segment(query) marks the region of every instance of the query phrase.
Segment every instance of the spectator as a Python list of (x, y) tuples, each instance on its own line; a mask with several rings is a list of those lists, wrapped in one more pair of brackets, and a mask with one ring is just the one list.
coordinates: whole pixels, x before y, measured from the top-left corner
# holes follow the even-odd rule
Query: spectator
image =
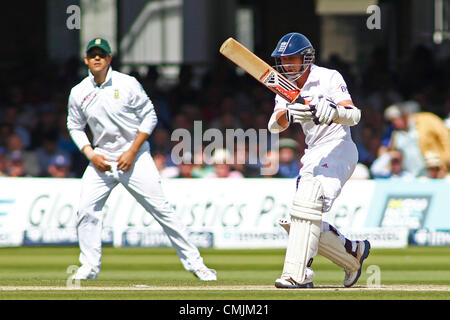
[(21, 110), (19, 108), (9, 105), (3, 110), (2, 119), (3, 122), (11, 127), (13, 133), (19, 136), (25, 149), (30, 147), (31, 141), (30, 133), (28, 131), (19, 121), (20, 114)]
[(403, 155), (401, 151), (395, 150), (391, 150), (389, 151), (387, 150), (383, 153), (375, 160), (370, 168), (371, 175), (375, 178), (412, 178), (415, 176), (407, 171), (403, 169)]
[(8, 142), (7, 142), (10, 135), (12, 135), (14, 132), (13, 128), (11, 125), (4, 122), (3, 122), (1, 123), (0, 124), (0, 147), (2, 147), (6, 148)]
[(192, 154), (189, 152), (184, 152), (183, 156), (182, 157), (182, 161), (178, 166), (178, 174), (175, 178), (193, 178), (192, 172), (193, 166), (194, 168)]
[(191, 170), (191, 173), (194, 178), (203, 178), (208, 176), (214, 173), (215, 169), (213, 166), (207, 165), (206, 166), (203, 150), (198, 150), (200, 151), (195, 152), (193, 156), (193, 166)]
[(178, 174), (178, 168), (175, 166), (167, 166), (167, 158), (166, 154), (160, 151), (152, 151), (152, 156), (154, 160), (154, 162), (159, 173), (162, 178), (173, 178), (177, 176)]
[(42, 144), (36, 151), (36, 155), (38, 159), (40, 167), (40, 176), (48, 176), (48, 169), (50, 165), (51, 159), (56, 155), (62, 155), (68, 159), (69, 167), (71, 164), (70, 155), (62, 150), (57, 148), (57, 142), (58, 136), (56, 132), (48, 132), (42, 139)]
[(300, 168), (300, 164), (298, 156), (298, 143), (294, 139), (286, 138), (281, 138), (279, 142), (279, 173), (280, 177), (289, 178), (296, 178), (299, 174)]
[[(158, 72), (159, 67), (150, 67), (143, 85), (152, 95), (159, 122), (158, 132), (150, 138), (153, 152), (165, 152), (161, 158), (163, 175), (171, 176), (180, 169), (171, 162), (169, 141), (172, 130), (184, 127), (192, 133), (194, 120), (201, 120), (203, 128), (219, 128), (266, 129), (267, 121), (273, 110), (273, 94), (248, 75), (237, 75), (234, 66), (220, 58), (219, 64), (202, 71), (195, 66), (183, 66), (179, 76), (179, 81), (169, 89), (163, 75)], [(398, 136), (398, 131), (394, 126), (383, 121), (384, 108), (394, 103), (401, 110), (405, 104), (404, 112), (416, 115), (429, 110), (446, 121), (447, 129), (450, 129), (450, 90), (448, 86), (450, 59), (439, 61), (434, 59), (431, 51), (418, 47), (404, 65), (395, 66), (401, 73), (397, 74), (390, 69), (388, 49), (374, 51), (361, 74), (353, 73), (358, 68), (353, 64), (348, 64), (337, 56), (330, 56), (330, 65), (355, 79), (347, 84), (365, 106), (360, 124), (351, 128), (359, 153), (359, 162), (370, 168), (377, 156), (378, 148), (382, 152), (390, 146), (391, 134), (395, 130)], [(62, 149), (71, 156), (71, 171), (80, 178), (87, 164), (86, 158), (79, 152), (66, 130), (67, 104), (67, 93), (86, 71), (77, 57), (49, 68), (44, 61), (39, 63), (42, 68), (27, 65), (23, 72), (33, 70), (36, 75), (30, 78), (19, 70), (9, 74), (7, 78), (3, 77), (0, 93), (0, 146), (5, 148), (4, 162), (5, 166), (10, 152), (7, 141), (11, 135), (18, 134), (21, 138), (27, 176), (47, 175), (46, 168), (34, 171), (29, 155), (48, 148), (45, 138), (47, 132), (57, 130), (57, 150)], [(260, 163), (251, 166), (238, 162), (231, 165), (231, 170), (238, 170), (246, 177), (260, 177)], [(216, 167), (207, 165), (203, 162), (191, 165), (192, 177), (203, 177), (214, 171)], [(433, 142), (423, 151), (419, 142), (420, 153), (444, 149), (445, 142), (436, 143), (434, 133), (426, 134), (426, 140)], [(304, 141), (296, 135), (302, 131), (289, 128), (278, 137)], [(427, 170), (424, 159), (422, 159), (422, 174), (425, 175)], [(412, 104), (402, 103), (405, 98), (415, 100)], [(441, 161), (446, 163), (444, 153), (439, 151)], [(203, 84), (199, 82), (201, 73), (205, 75)], [(203, 155), (195, 154), (194, 159), (203, 159)], [(403, 156), (406, 162), (410, 155), (405, 152)], [(299, 146), (297, 152), (301, 154), (304, 146)], [(38, 72), (51, 69), (50, 73)], [(399, 135), (408, 135), (408, 130)], [(236, 155), (243, 150), (236, 150)], [(387, 67), (382, 70), (379, 65)]]
[(40, 107), (39, 114), (39, 120), (32, 132), (31, 142), (34, 149), (42, 145), (43, 143), (43, 137), (58, 131), (58, 120), (56, 112), (55, 114), (55, 109), (52, 105), (46, 104)]
[(392, 134), (390, 144), (391, 149), (397, 149), (402, 151), (404, 157), (403, 162), (404, 168), (416, 177), (422, 174), (425, 169), (424, 153), (431, 151), (437, 151), (446, 167), (450, 167), (450, 133), (442, 119), (435, 115), (429, 112), (415, 112), (418, 108), (409, 102), (396, 105), (393, 105), (386, 109), (385, 114), (386, 119), (390, 120), (396, 130)]
[(394, 130), (392, 133), (389, 144), (389, 149), (401, 151), (402, 155), (402, 165), (404, 169), (416, 177), (422, 175), (425, 169), (425, 164), (421, 150), (419, 145), (417, 133), (414, 126), (411, 127), (407, 116), (402, 113), (400, 107), (396, 105), (392, 105), (386, 109), (384, 113), (386, 119), (392, 123)]
[(170, 136), (169, 132), (165, 129), (161, 127), (156, 127), (158, 128), (155, 128), (150, 139), (150, 149), (155, 152), (159, 152), (165, 154), (166, 156), (171, 153), (170, 152), (169, 146), (170, 148)]
[(262, 178), (284, 178), (280, 175), (279, 170), (279, 154), (280, 153), (275, 150), (269, 150), (266, 154), (262, 163), (261, 174)]
[(242, 178), (244, 177), (241, 172), (233, 170), (230, 164), (234, 162), (231, 153), (226, 149), (216, 149), (213, 153), (212, 160), (215, 170), (210, 174), (205, 177), (210, 178)]
[(242, 173), (244, 177), (260, 177), (260, 169), (261, 165), (258, 156), (257, 144), (251, 145), (251, 149), (249, 144), (239, 141), (235, 145), (235, 160), (232, 166), (233, 169)]
[(71, 162), (70, 158), (67, 154), (63, 153), (59, 153), (61, 154), (56, 154), (51, 157), (50, 160), (47, 170), (47, 173), (49, 177), (61, 178), (67, 178), (74, 177), (74, 175), (70, 170), (71, 166)]
[(29, 177), (30, 175), (26, 173), (25, 165), (25, 161), (23, 152), (21, 151), (15, 150), (17, 151), (12, 151), (8, 156), (7, 167), (6, 171), (8, 176), (11, 177)]
[(370, 127), (364, 127), (361, 132), (360, 141), (356, 142), (356, 144), (358, 151), (358, 162), (363, 164), (369, 167), (376, 158), (376, 154), (373, 148), (377, 145), (373, 141), (378, 142), (373, 129)]
[(421, 177), (424, 177), (432, 179), (441, 179), (446, 178), (447, 174), (447, 169), (443, 164), (438, 153), (436, 152), (429, 151), (424, 155), (426, 167), (426, 173)]
[(8, 161), (5, 148), (4, 148), (0, 146), (0, 177), (8, 176), (7, 175), (7, 171)]
[[(25, 151), (25, 149), (21, 137), (17, 134), (13, 134), (8, 137), (7, 142), (7, 149), (10, 156), (12, 156), (12, 153), (17, 151), (20, 152), (21, 157), (21, 161), (23, 161), (24, 169), (24, 175), (29, 176), (39, 176), (41, 170), (40, 169), (39, 162), (36, 155), (34, 151)], [(16, 158), (18, 154), (17, 152)]]

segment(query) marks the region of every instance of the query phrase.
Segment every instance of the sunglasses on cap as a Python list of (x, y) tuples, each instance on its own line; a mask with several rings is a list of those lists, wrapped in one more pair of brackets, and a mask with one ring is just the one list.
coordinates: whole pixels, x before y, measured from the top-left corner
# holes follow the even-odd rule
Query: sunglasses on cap
[(87, 57), (90, 59), (92, 59), (96, 57), (97, 56), (104, 59), (105, 58), (108, 56), (108, 53), (102, 50), (94, 50), (87, 52)]

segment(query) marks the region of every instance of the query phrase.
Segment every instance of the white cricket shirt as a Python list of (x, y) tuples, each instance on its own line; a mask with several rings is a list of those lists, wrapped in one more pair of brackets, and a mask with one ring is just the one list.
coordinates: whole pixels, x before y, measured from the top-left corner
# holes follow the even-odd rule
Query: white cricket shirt
[[(157, 123), (157, 119), (153, 104), (138, 81), (134, 77), (109, 69), (105, 81), (102, 85), (97, 85), (90, 70), (89, 75), (71, 90), (69, 98), (68, 108), (67, 127), (74, 142), (80, 150), (85, 146), (91, 144), (84, 130), (87, 123), (93, 135), (93, 144), (95, 151), (115, 161), (121, 154), (130, 148), (136, 136), (138, 131), (151, 134)], [(150, 149), (147, 141), (142, 145), (141, 149)]]
[[(301, 96), (307, 101), (311, 101), (314, 97), (322, 96), (331, 100), (336, 104), (346, 100), (352, 100), (347, 88), (345, 81), (338, 71), (311, 64), (311, 71), (301, 91)], [(328, 125), (317, 125), (312, 121), (302, 123), (302, 128), (305, 135), (305, 141), (309, 148), (319, 144), (325, 143), (336, 139), (351, 140), (350, 127), (335, 123)], [(281, 96), (276, 95), (275, 100), (274, 113), (287, 108), (287, 102)]]

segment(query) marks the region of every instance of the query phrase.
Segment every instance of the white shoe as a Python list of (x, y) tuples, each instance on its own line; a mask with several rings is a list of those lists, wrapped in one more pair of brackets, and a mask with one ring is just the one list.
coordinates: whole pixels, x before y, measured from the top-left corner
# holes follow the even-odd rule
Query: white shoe
[(314, 286), (312, 279), (313, 278), (315, 274), (313, 270), (312, 269), (308, 267), (305, 271), (306, 277), (305, 275), (305, 280), (299, 283), (294, 280), (290, 276), (286, 277), (283, 276), (275, 281), (275, 287), (280, 288), (291, 288), (289, 289), (298, 288), (313, 288)]
[(276, 279), (275, 283), (275, 287), (278, 288), (292, 289), (299, 288), (313, 288), (314, 286), (312, 281), (306, 282), (304, 281), (300, 283), (297, 282), (290, 277), (288, 278), (282, 278)]
[(194, 273), (200, 280), (205, 281), (216, 281), (217, 279), (217, 274), (216, 270), (207, 268), (208, 267), (204, 266), (194, 271)]
[(77, 271), (75, 275), (71, 279), (78, 280), (97, 279), (98, 274), (92, 270), (92, 269), (81, 266)]
[(356, 257), (359, 261), (360, 265), (359, 269), (355, 271), (345, 270), (344, 286), (346, 287), (350, 287), (354, 285), (358, 280), (361, 274), (361, 271), (363, 262), (368, 256), (370, 252), (370, 242), (366, 240), (362, 241), (358, 241), (357, 255)]

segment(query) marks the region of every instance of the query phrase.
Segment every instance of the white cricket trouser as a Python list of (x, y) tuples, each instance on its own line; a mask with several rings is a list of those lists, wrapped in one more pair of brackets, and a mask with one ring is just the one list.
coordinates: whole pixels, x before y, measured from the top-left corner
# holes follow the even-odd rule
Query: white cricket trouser
[(301, 160), (302, 165), (299, 178), (307, 176), (313, 176), (321, 182), (324, 194), (324, 199), (323, 212), (328, 212), (331, 208), (335, 200), (339, 195), (344, 185), (352, 175), (358, 160), (358, 154), (356, 146), (352, 141), (340, 140), (335, 140), (305, 150), (305, 153)]
[(112, 162), (110, 171), (101, 174), (90, 162), (83, 175), (82, 182), (80, 204), (78, 214), (78, 223), (77, 228), (80, 251), (80, 262), (86, 273), (98, 274), (100, 270), (102, 253), (101, 244), (103, 209), (105, 203), (113, 188), (120, 182), (131, 195), (155, 218), (169, 238), (173, 247), (178, 255), (184, 268), (189, 271), (194, 271), (203, 265), (203, 260), (196, 246), (189, 241), (186, 229), (179, 219), (166, 199), (162, 189), (160, 176), (149, 151), (140, 151), (136, 156), (134, 164), (127, 173), (117, 169), (117, 162)]

